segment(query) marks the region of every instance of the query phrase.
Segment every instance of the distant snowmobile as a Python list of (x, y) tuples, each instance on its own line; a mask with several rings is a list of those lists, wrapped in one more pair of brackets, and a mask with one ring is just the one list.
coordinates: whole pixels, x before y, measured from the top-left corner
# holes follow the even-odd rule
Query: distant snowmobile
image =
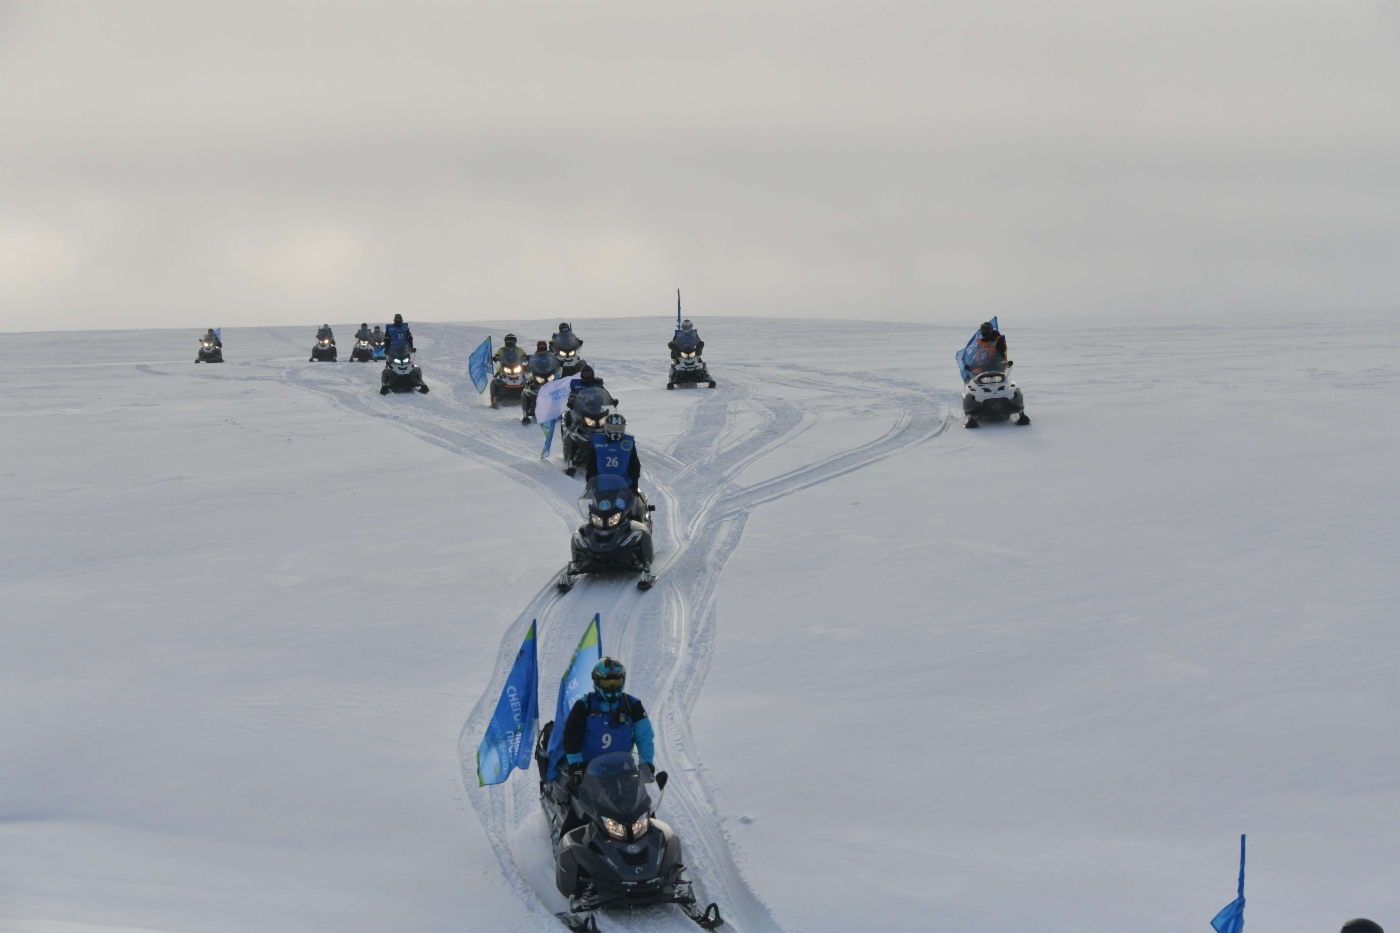
[(430, 389), (423, 381), (421, 370), (413, 361), (411, 351), (406, 343), (399, 343), (392, 348), (382, 374), (380, 394), (384, 394), (415, 391), (426, 394)]
[(663, 794), (669, 776), (664, 771), (651, 775), (649, 765), (642, 764), (632, 752), (611, 752), (590, 760), (576, 789), (565, 774), (553, 781), (548, 780), (548, 744), (555, 722), (549, 722), (541, 731), (534, 755), (540, 774), (540, 801), (549, 825), (556, 863), (556, 887), (569, 901), (569, 912), (558, 916), (571, 930), (597, 933), (595, 911), (676, 904), (702, 929), (713, 930), (724, 924), (716, 903), (700, 909), (689, 880), (685, 879), (680, 838), (669, 825), (655, 818), (656, 806), (646, 788), (652, 781)]
[(649, 590), (658, 578), (650, 572), (653, 556), (653, 525), (651, 513), (654, 509), (642, 496), (632, 491), (627, 478), (611, 474), (599, 474), (588, 481), (584, 494), (580, 499), (581, 507), (588, 520), (574, 533), (571, 543), (571, 559), (556, 583), (559, 592), (568, 592), (582, 574), (641, 573), (638, 589)]
[(373, 359), (374, 348), (372, 342), (368, 339), (357, 339), (350, 358), (351, 362), (371, 362)]
[(378, 340), (372, 339), (371, 344), (372, 350), (371, 355), (373, 360), (378, 361), (387, 359), (387, 352), (385, 342), (381, 336)]
[(1019, 387), (1009, 377), (1010, 362), (1003, 367), (993, 363), (978, 373), (971, 375), (964, 386), (962, 399), (967, 428), (979, 428), (981, 420), (1004, 421), (1014, 417), (1017, 425), (1030, 425), (1030, 418), (1025, 414), (1023, 395)]
[(216, 338), (206, 335), (200, 339), (200, 348), (195, 362), (214, 363), (223, 363), (221, 342)]
[(604, 420), (611, 412), (610, 404), (613, 399), (602, 385), (595, 384), (578, 389), (573, 407), (566, 416), (563, 434), (563, 452), (567, 474), (571, 476), (579, 469), (585, 467), (589, 458), (595, 456), (591, 439), (603, 426)]
[(319, 337), (312, 349), (309, 361), (316, 362), (337, 362), (337, 348), (333, 337)]
[(585, 364), (584, 359), (579, 355), (583, 341), (573, 331), (569, 323), (561, 322), (558, 332), (553, 335), (548, 346), (549, 350), (555, 354), (559, 367), (559, 377), (568, 377), (576, 375)]
[(667, 386), (668, 390), (680, 385), (696, 385), (706, 382), (711, 389), (717, 385), (710, 377), (706, 366), (700, 355), (701, 346), (697, 333), (691, 331), (677, 331), (673, 342), (676, 346), (675, 357), (672, 361)]

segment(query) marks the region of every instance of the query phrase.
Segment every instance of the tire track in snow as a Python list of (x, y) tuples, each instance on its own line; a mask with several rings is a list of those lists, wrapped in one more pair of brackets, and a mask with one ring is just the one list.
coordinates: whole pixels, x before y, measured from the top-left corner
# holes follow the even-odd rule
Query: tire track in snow
[[(734, 862), (732, 842), (719, 815), (688, 724), (708, 671), (715, 640), (717, 587), (725, 566), (738, 547), (751, 509), (880, 461), (941, 434), (954, 420), (947, 403), (916, 390), (899, 390), (842, 374), (737, 366), (718, 389), (687, 390), (705, 393), (684, 412), (682, 432), (665, 450), (648, 452), (646, 486), (654, 504), (658, 583), (648, 594), (637, 591), (634, 578), (583, 578), (570, 594), (557, 594), (552, 579), (536, 592), (502, 637), (491, 683), (470, 713), (459, 736), (459, 754), (466, 791), (512, 889), (530, 911), (557, 927), (552, 915), (566, 906), (553, 887), (553, 858), (540, 813), (535, 775), (490, 788), (476, 786), (475, 751), (527, 626), (538, 618), (543, 718), (553, 716), (554, 678), (562, 671), (587, 620), (600, 613), (605, 650), (625, 658), (633, 691), (644, 698), (657, 727), (660, 762), (672, 773), (660, 814), (679, 832), (698, 899), (718, 902), (730, 928), (745, 933), (782, 930)], [(483, 463), (540, 493), (571, 530), (579, 519), (576, 503), (582, 484), (538, 456), (539, 433), (482, 404), (467, 375), (466, 357), (482, 335), (462, 327), (454, 340), (435, 327), (429, 377), (433, 394), (380, 397), (355, 368), (295, 366), (279, 376), (283, 383), (320, 394), (346, 410), (389, 420), (428, 442)], [(736, 481), (743, 471), (817, 423), (819, 417), (765, 389), (768, 385), (890, 399), (898, 406), (894, 425), (881, 437), (745, 487)], [(603, 930), (696, 929), (677, 908), (599, 916)], [(614, 367), (621, 373), (642, 373), (646, 364), (632, 361)], [(757, 425), (736, 431), (740, 417), (757, 416)], [(567, 556), (567, 533), (560, 533), (561, 551)]]

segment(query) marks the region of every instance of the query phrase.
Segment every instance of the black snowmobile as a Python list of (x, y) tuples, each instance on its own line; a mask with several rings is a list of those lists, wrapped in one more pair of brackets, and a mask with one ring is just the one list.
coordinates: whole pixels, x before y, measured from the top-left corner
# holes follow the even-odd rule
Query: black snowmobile
[(200, 348), (195, 362), (214, 363), (224, 363), (221, 344), (216, 340), (212, 340), (205, 336), (200, 339)]
[(371, 362), (373, 359), (373, 345), (370, 339), (364, 338), (358, 338), (351, 354), (350, 361), (355, 362)]
[(543, 358), (532, 356), (526, 368), (527, 377), (521, 394), (522, 424), (529, 424), (535, 417), (535, 409), (540, 389), (545, 383), (555, 380), (557, 373), (557, 364), (553, 356)]
[(563, 454), (566, 465), (565, 473), (571, 476), (575, 475), (578, 469), (585, 467), (589, 458), (593, 456), (592, 438), (603, 427), (604, 421), (611, 412), (610, 405), (614, 400), (602, 385), (590, 385), (579, 388), (572, 407), (566, 415), (563, 436)]
[(586, 363), (580, 355), (581, 347), (583, 342), (571, 329), (563, 331), (561, 323), (561, 331), (555, 334), (549, 345), (549, 349), (554, 352), (559, 366), (559, 377), (570, 377), (576, 375)]
[(1021, 390), (1009, 377), (1010, 362), (992, 361), (975, 373), (970, 373), (964, 385), (962, 399), (967, 428), (978, 428), (981, 420), (994, 421), (1003, 421), (1014, 418), (1017, 425), (1030, 425), (1030, 420), (1024, 411), (1024, 398)]
[(430, 388), (424, 383), (420, 368), (414, 364), (411, 351), (406, 343), (398, 343), (389, 352), (386, 365), (382, 372), (380, 393), (384, 394), (415, 391), (426, 394)]
[(334, 338), (330, 336), (320, 336), (312, 349), (309, 361), (314, 362), (337, 362), (337, 350)]
[(556, 862), (556, 887), (569, 901), (569, 913), (558, 915), (573, 931), (597, 931), (595, 911), (675, 904), (703, 929), (713, 930), (724, 924), (716, 903), (700, 909), (690, 881), (685, 878), (680, 839), (669, 825), (655, 818), (656, 806), (646, 788), (653, 783), (663, 793), (668, 777), (665, 771), (654, 773), (630, 751), (605, 754), (592, 759), (574, 788), (572, 775), (562, 771), (558, 780), (548, 781), (548, 745), (554, 722), (543, 727), (534, 753), (540, 776), (540, 801), (549, 825)]
[(498, 408), (501, 400), (508, 397), (521, 395), (525, 389), (527, 378), (526, 370), (529, 362), (528, 356), (524, 351), (518, 348), (502, 348), (498, 355), (500, 364), (499, 370), (493, 374), (489, 386), (491, 408)]
[(704, 383), (713, 388), (717, 385), (710, 377), (706, 366), (699, 353), (698, 335), (693, 331), (677, 331), (674, 339), (677, 346), (678, 359), (672, 360), (667, 389), (673, 389), (680, 385), (698, 385)]
[(626, 478), (612, 474), (600, 474), (589, 480), (580, 501), (588, 521), (577, 529), (571, 541), (571, 559), (555, 584), (560, 592), (567, 592), (575, 585), (579, 576), (586, 574), (621, 573), (642, 573), (637, 585), (640, 590), (649, 590), (658, 578), (652, 574), (653, 548), (651, 507), (642, 495), (633, 492)]

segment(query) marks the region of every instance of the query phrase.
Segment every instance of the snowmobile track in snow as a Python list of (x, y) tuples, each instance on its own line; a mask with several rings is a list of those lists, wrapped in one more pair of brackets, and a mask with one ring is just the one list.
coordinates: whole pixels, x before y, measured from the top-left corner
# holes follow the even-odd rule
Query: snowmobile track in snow
[[(552, 717), (556, 683), (587, 621), (600, 613), (604, 651), (624, 658), (630, 671), (629, 690), (644, 699), (656, 724), (659, 762), (671, 773), (660, 815), (680, 833), (699, 902), (718, 902), (728, 929), (748, 933), (783, 929), (742, 877), (688, 725), (710, 664), (716, 632), (715, 600), (724, 567), (739, 545), (751, 509), (870, 465), (944, 433), (955, 419), (947, 398), (844, 375), (777, 367), (751, 371), (738, 366), (686, 409), (680, 434), (665, 451), (646, 446), (644, 486), (655, 505), (656, 587), (639, 593), (632, 578), (585, 578), (563, 595), (547, 580), (502, 635), (492, 682), (471, 712), (460, 734), (458, 752), (467, 794), (500, 861), (507, 882), (545, 928), (558, 927), (554, 915), (566, 906), (553, 887), (553, 857), (540, 815), (534, 771), (492, 788), (478, 787), (474, 754), (527, 626), (538, 618), (542, 720)], [(564, 522), (558, 538), (561, 561), (567, 553), (567, 536), (578, 520), (579, 480), (565, 476), (554, 462), (539, 460), (540, 431), (520, 425), (517, 405), (494, 410), (485, 405), (467, 376), (467, 356), (484, 335), (484, 329), (439, 327), (420, 344), (431, 395), (381, 398), (365, 377), (377, 368), (292, 366), (280, 377), (284, 383), (320, 394), (347, 410), (390, 421), (429, 442), (492, 467), (541, 494)], [(806, 431), (820, 416), (778, 396), (775, 387), (890, 400), (896, 411), (893, 425), (877, 439), (745, 486), (736, 480), (744, 470)], [(676, 907), (598, 916), (602, 930), (696, 929)], [(605, 363), (605, 374), (664, 385), (664, 366), (652, 359)], [(758, 424), (737, 431), (739, 415), (758, 416)], [(614, 376), (625, 404), (630, 389)]]

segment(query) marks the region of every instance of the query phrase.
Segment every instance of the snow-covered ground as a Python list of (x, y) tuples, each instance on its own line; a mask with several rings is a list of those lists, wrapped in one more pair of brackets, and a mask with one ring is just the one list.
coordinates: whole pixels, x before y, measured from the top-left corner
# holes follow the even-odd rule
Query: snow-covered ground
[[(553, 592), (581, 484), (538, 460), (540, 430), (485, 406), (466, 378), (466, 354), (493, 326), (422, 325), (417, 330), (430, 396), (378, 396), (376, 365), (306, 363), (312, 329), (228, 330), (224, 366), (193, 365), (195, 332), (11, 334), (0, 347), (0, 801), (0, 929), (40, 933), (251, 931), (554, 931), (548, 852), (529, 774), (496, 788), (477, 788), (470, 759), (526, 624), (539, 617), (546, 711), (561, 667), (588, 617), (602, 612), (604, 649), (621, 656), (658, 723), (662, 764), (674, 774), (661, 811), (683, 834), (694, 874), (739, 931), (1168, 931), (1199, 929), (1233, 896), (1237, 834), (1250, 833), (1249, 927), (1283, 933), (1334, 929), (1355, 914), (1400, 925), (1400, 573), (1400, 323), (1392, 316), (1290, 324), (1256, 317), (1207, 327), (1004, 322), (1034, 425), (961, 429), (953, 354), (973, 328), (700, 318), (717, 390), (664, 391), (666, 320), (575, 322), (640, 439), (658, 515), (658, 587), (586, 580), (564, 597)], [(604, 917), (605, 930), (694, 930), (677, 911)], [(527, 341), (548, 335), (547, 323), (509, 323)]]

